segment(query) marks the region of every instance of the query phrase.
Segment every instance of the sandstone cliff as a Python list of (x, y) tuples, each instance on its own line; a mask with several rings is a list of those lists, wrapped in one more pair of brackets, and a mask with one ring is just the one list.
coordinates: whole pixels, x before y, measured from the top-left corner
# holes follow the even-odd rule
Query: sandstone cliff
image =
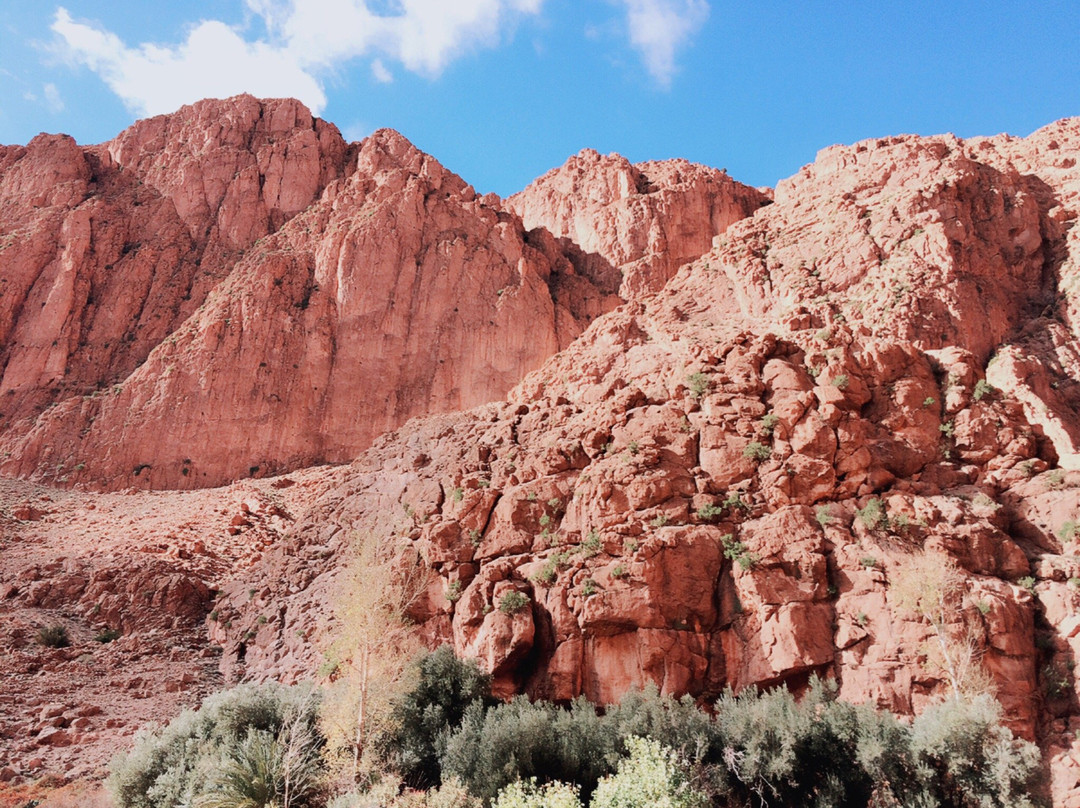
[[(359, 537), (373, 536), (434, 575), (428, 599), (415, 615), (432, 641), (447, 640), (494, 672), (500, 692), (607, 701), (646, 683), (707, 698), (729, 686), (803, 684), (812, 672), (837, 677), (842, 696), (903, 713), (916, 711), (951, 688), (951, 677), (931, 649), (943, 636), (968, 648), (1020, 734), (1042, 740), (1052, 757), (1058, 804), (1078, 804), (1078, 765), (1074, 627), (1078, 490), (1068, 467), (1076, 374), (1065, 360), (1077, 346), (1070, 314), (1080, 123), (1066, 120), (1023, 141), (902, 137), (832, 148), (775, 192), (775, 203), (727, 229), (710, 253), (682, 267), (660, 293), (631, 302), (597, 320), (579, 339), (513, 390), (506, 403), (413, 423), (380, 439), (246, 580), (283, 582), (261, 596), (279, 609), (273, 622), (256, 626), (238, 580), (221, 606), (232, 622), (210, 627), (231, 675), (300, 676), (317, 664), (326, 623), (317, 617), (333, 590), (336, 562)], [(940, 623), (903, 605), (901, 584), (922, 555), (960, 576)], [(527, 595), (529, 608), (507, 615), (498, 607), (509, 590)]]
[[(83, 398), (50, 363), (47, 340), (4, 339), (2, 350), (28, 368), (5, 413), (6, 474), (43, 474), (59, 446), (110, 487), (144, 484), (185, 487), (360, 454), (350, 465), (185, 494), (24, 494), (19, 482), (0, 501), (0, 610), (20, 622), (1, 638), (27, 689), (48, 678), (57, 691), (81, 658), (56, 656), (47, 677), (27, 637), (44, 613), (62, 614), (83, 632), (106, 616), (132, 635), (109, 662), (156, 670), (138, 651), (140, 637), (162, 654), (162, 631), (186, 638), (176, 663), (203, 658), (193, 629), (203, 622), (225, 677), (304, 679), (320, 668), (335, 632), (333, 597), (352, 543), (373, 539), (402, 566), (430, 574), (430, 585), (411, 615), (428, 642), (446, 641), (492, 670), (499, 693), (609, 701), (643, 684), (707, 699), (728, 687), (783, 684), (798, 691), (814, 673), (837, 678), (843, 697), (910, 714), (959, 684), (995, 691), (1014, 729), (1046, 750), (1055, 805), (1080, 806), (1080, 689), (1073, 672), (1080, 649), (1080, 537), (1078, 263), (1080, 120), (1060, 121), (1026, 138), (893, 137), (829, 149), (767, 197), (685, 162), (633, 165), (585, 152), (504, 203), (482, 196), (390, 131), (339, 151), (345, 162), (315, 183), (308, 202), (267, 207), (267, 228), (178, 309), (157, 343), (114, 353), (116, 391)], [(24, 257), (43, 247), (25, 235), (38, 219), (67, 223), (87, 192), (75, 155), (101, 154), (55, 138), (0, 154), (0, 186), (16, 200), (36, 181), (37, 215), (11, 204), (7, 241)], [(4, 723), (45, 733), (77, 718), (44, 702)], [(939, 611), (912, 609), (909, 589), (934, 583), (940, 570), (953, 571)], [(54, 318), (30, 319), (48, 295), (14, 308), (11, 329), (55, 327)], [(202, 250), (186, 223), (200, 206), (161, 202), (163, 215)], [(36, 150), (63, 152), (75, 169), (18, 168)], [(175, 684), (179, 700), (217, 683), (206, 661), (195, 680)], [(49, 742), (4, 740), (0, 764)], [(973, 665), (957, 674), (936, 651), (945, 642)], [(130, 672), (130, 702), (148, 697), (145, 677)], [(197, 430), (204, 413), (222, 427), (209, 441)], [(527, 609), (499, 609), (510, 591), (527, 597)], [(58, 272), (63, 259), (44, 251), (39, 258)]]
[(571, 342), (591, 319), (617, 304), (618, 271), (539, 231), (530, 233), (492, 197), (479, 197), (464, 182), (392, 131), (377, 132), (358, 147), (346, 147), (334, 127), (315, 120), (296, 102), (261, 102), (245, 98), (206, 103), (139, 124), (105, 146), (82, 150), (67, 138), (38, 138), (26, 149), (6, 152), (0, 195), (4, 202), (4, 322), (0, 322), (3, 474), (112, 488), (217, 486), (235, 478), (351, 459), (379, 434), (418, 414), (466, 408), (501, 396), (528, 371)]

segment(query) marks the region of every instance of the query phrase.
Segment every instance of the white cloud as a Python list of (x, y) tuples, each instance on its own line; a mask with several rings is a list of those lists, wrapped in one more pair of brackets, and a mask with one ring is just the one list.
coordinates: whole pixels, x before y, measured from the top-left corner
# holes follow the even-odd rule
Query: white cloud
[(173, 47), (144, 44), (134, 48), (128, 47), (114, 34), (87, 24), (74, 21), (66, 10), (60, 8), (51, 28), (64, 39), (70, 58), (93, 69), (133, 112), (142, 115), (153, 115), (167, 112), (204, 97), (223, 97), (245, 92), (267, 97), (296, 96), (316, 111), (325, 107), (326, 97), (319, 82), (285, 52), (264, 42), (246, 42), (230, 27), (218, 21), (204, 21), (192, 28), (183, 44)]
[(675, 59), (676, 53), (704, 23), (709, 13), (709, 6), (706, 0), (619, 0), (627, 9), (628, 30), (631, 43), (641, 54), (648, 72), (663, 86), (669, 86), (676, 70)]
[(393, 82), (393, 75), (385, 66), (381, 59), (375, 59), (371, 65), (372, 74), (376, 81), (380, 83), (389, 83)]
[[(320, 76), (350, 59), (377, 55), (400, 62), (406, 69), (428, 76), (438, 76), (453, 59), (474, 48), (497, 46), (502, 31), (521, 15), (537, 14), (545, 0), (404, 0), (389, 4), (375, 0), (244, 0), (248, 9), (264, 21), (269, 38), (249, 41), (220, 21), (204, 20), (193, 26), (182, 44), (167, 46), (145, 43), (131, 48), (105, 28), (74, 20), (66, 9), (59, 7), (51, 29), (61, 38), (66, 58), (94, 70), (134, 113), (143, 115), (163, 113), (204, 97), (223, 97), (246, 91), (258, 96), (295, 96), (319, 114), (327, 102)], [(392, 73), (378, 57), (371, 65), (378, 81), (392, 80)]]
[(46, 105), (50, 112), (55, 114), (61, 112), (65, 109), (65, 104), (56, 85), (52, 83), (46, 83), (43, 87), (43, 93)]

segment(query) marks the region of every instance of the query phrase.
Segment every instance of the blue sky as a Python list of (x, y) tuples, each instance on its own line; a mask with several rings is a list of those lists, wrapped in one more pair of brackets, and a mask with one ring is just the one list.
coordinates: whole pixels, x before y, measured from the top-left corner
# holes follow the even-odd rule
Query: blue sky
[(257, 95), (295, 95), (355, 140), (382, 126), (397, 129), (483, 192), (512, 193), (583, 147), (624, 154), (633, 161), (680, 157), (727, 169), (736, 180), (768, 186), (796, 171), (826, 145), (897, 133), (1025, 134), (1060, 117), (1080, 115), (1080, 5), (1074, 0), (1035, 2), (793, 2), (697, 0), (229, 0), (174, 3), (88, 0), (0, 0), (0, 143), (24, 143), (40, 131), (71, 133), (81, 144), (107, 140), (139, 117), (165, 112), (198, 98), (249, 91)]

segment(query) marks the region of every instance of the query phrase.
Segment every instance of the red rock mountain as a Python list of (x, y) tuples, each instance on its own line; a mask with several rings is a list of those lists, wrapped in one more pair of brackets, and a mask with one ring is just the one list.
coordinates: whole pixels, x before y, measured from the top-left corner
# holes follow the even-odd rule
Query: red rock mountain
[[(503, 693), (608, 701), (647, 683), (708, 698), (731, 686), (787, 684), (798, 689), (812, 672), (837, 677), (844, 697), (909, 714), (950, 689), (950, 677), (927, 649), (943, 633), (967, 644), (1019, 733), (1042, 741), (1052, 762), (1057, 804), (1080, 801), (1080, 747), (1071, 662), (1080, 651), (1074, 628), (1080, 573), (1075, 554), (1080, 483), (1067, 469), (1075, 411), (1077, 333), (1070, 318), (1080, 121), (1064, 121), (1025, 139), (894, 138), (829, 149), (775, 192), (775, 203), (731, 227), (705, 256), (683, 266), (663, 289), (599, 318), (580, 338), (513, 389), (506, 403), (416, 422), (379, 440), (261, 564), (233, 584), (212, 637), (226, 647), (226, 669), (234, 675), (301, 676), (319, 662), (321, 610), (333, 591), (336, 563), (356, 533), (376, 536), (434, 575), (428, 602), (416, 614), (428, 635), (484, 662)], [(905, 608), (902, 590), (922, 552), (959, 575), (943, 625)], [(509, 615), (497, 608), (509, 590), (526, 595), (530, 608)], [(278, 609), (269, 625), (254, 620), (266, 602)], [(249, 588), (278, 580), (250, 607)]]
[[(585, 152), (506, 202), (481, 197), (392, 132), (315, 153), (345, 155), (305, 203), (266, 209), (288, 211), (198, 294), (184, 291), (158, 343), (109, 355), (119, 392), (86, 397), (45, 356), (83, 356), (84, 346), (48, 354), (48, 339), (4, 338), (5, 369), (21, 356), (20, 387), (5, 381), (4, 474), (35, 475), (55, 467), (54, 446), (107, 487), (129, 487), (132, 463), (154, 487), (192, 487), (245, 475), (358, 455), (351, 464), (199, 492), (89, 495), (6, 482), (0, 524), (9, 540), (0, 564), (0, 610), (23, 627), (2, 637), (24, 688), (55, 687), (80, 658), (43, 660), (28, 638), (33, 623), (58, 614), (84, 634), (101, 622), (95, 602), (126, 623), (117, 658), (140, 666), (138, 639), (156, 649), (162, 631), (189, 632), (178, 661), (220, 646), (225, 678), (310, 679), (334, 637), (333, 599), (353, 542), (366, 536), (431, 582), (412, 616), (428, 642), (446, 641), (492, 670), (499, 692), (608, 701), (645, 684), (709, 699), (727, 687), (786, 685), (798, 691), (814, 673), (836, 678), (843, 698), (914, 713), (955, 686), (996, 692), (1012, 727), (1044, 748), (1054, 805), (1080, 806), (1080, 687), (1072, 670), (1080, 652), (1079, 304), (1080, 121), (1073, 118), (1021, 138), (896, 137), (831, 148), (767, 197), (706, 169), (679, 162), (635, 165)], [(58, 234), (97, 193), (21, 165), (36, 149), (92, 157), (66, 140), (43, 140), (4, 152), (1, 188), (37, 187), (44, 208), (6, 202), (4, 261), (5, 288), (34, 249), (42, 267), (84, 267), (24, 235), (47, 220)], [(34, 298), (23, 294), (8, 333), (60, 333), (40, 311), (53, 281)], [(5, 707), (5, 725), (51, 736), (40, 715)], [(52, 742), (4, 741), (0, 768)], [(206, 664), (175, 698), (191, 698), (218, 683)], [(940, 609), (911, 604), (928, 586), (940, 586)], [(510, 591), (526, 597), (525, 609), (500, 609)], [(163, 219), (185, 221), (174, 203), (160, 202)], [(120, 689), (137, 705), (145, 679)], [(201, 417), (218, 427), (199, 443)], [(46, 720), (75, 721), (75, 706)]]

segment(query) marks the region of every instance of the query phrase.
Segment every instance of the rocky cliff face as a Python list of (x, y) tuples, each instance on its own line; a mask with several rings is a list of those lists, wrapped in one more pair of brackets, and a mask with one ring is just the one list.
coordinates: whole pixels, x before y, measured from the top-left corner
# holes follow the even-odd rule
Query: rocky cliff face
[(569, 238), (587, 252), (599, 255), (622, 270), (621, 296), (629, 300), (660, 290), (682, 265), (696, 259), (712, 247), (713, 238), (770, 201), (765, 193), (732, 180), (725, 172), (681, 160), (655, 161), (633, 164), (618, 155), (603, 156), (587, 148), (506, 200), (508, 207), (520, 215), (527, 227), (543, 227), (558, 236)]
[[(644, 684), (708, 699), (730, 686), (804, 686), (812, 673), (836, 678), (843, 697), (910, 714), (955, 688), (995, 691), (1014, 729), (1045, 748), (1055, 805), (1080, 806), (1080, 689), (1073, 672), (1080, 649), (1080, 500), (1077, 300), (1080, 120), (1064, 120), (1025, 138), (896, 137), (830, 148), (768, 197), (681, 161), (637, 166), (585, 152), (504, 204), (471, 188), (393, 133), (380, 131), (357, 147), (318, 147), (343, 159), (291, 203), (267, 202), (265, 223), (228, 242), (235, 260), (183, 301), (156, 343), (112, 353), (108, 394), (77, 393), (52, 343), (5, 338), (5, 367), (39, 368), (13, 377), (3, 424), (7, 474), (39, 474), (65, 452), (64, 473), (110, 486), (189, 487), (361, 454), (349, 465), (187, 494), (76, 495), (0, 500), (0, 525), (12, 539), (0, 558), (0, 609), (30, 625), (46, 609), (92, 625), (98, 601), (131, 632), (190, 631), (202, 617), (225, 677), (305, 679), (318, 670), (336, 630), (332, 608), (350, 546), (364, 536), (429, 583), (411, 616), (428, 642), (449, 642), (493, 672), (499, 693), (606, 702)], [(98, 200), (78, 165), (122, 148), (80, 149), (60, 138), (0, 154), (0, 189), (20, 201), (32, 185), (45, 207), (4, 206), (12, 221), (65, 223)], [(159, 215), (206, 255), (193, 221), (220, 220), (222, 208), (164, 198)], [(85, 266), (29, 238), (32, 223), (5, 230), (22, 267), (38, 249), (42, 267)], [(14, 308), (9, 329), (56, 327), (44, 292)], [(5, 639), (28, 687), (35, 681), (25, 625)], [(175, 131), (162, 121), (140, 123), (131, 133)], [(209, 673), (176, 688), (191, 693), (215, 681)], [(526, 597), (525, 609), (500, 608), (511, 591)], [(111, 554), (96, 554), (84, 535), (101, 535)], [(161, 609), (140, 608), (143, 589)]]
[(500, 397), (523, 375), (574, 339), (590, 320), (617, 304), (618, 271), (541, 232), (526, 233), (519, 220), (392, 132), (377, 132), (357, 148), (345, 146), (333, 126), (314, 120), (297, 102), (263, 102), (242, 98), (200, 105), (139, 124), (107, 145), (84, 151), (66, 138), (43, 138), (6, 154), (3, 177), (5, 260), (2, 404), (3, 473), (112, 488), (197, 488), (314, 464), (350, 460), (379, 434), (418, 414), (465, 408)]
[[(776, 202), (726, 230), (710, 253), (682, 267), (664, 289), (599, 318), (579, 339), (516, 387), (505, 404), (417, 422), (379, 440), (248, 580), (283, 582), (268, 598), (281, 608), (274, 624), (252, 625), (239, 580), (224, 604), (233, 628), (212, 628), (227, 654), (226, 671), (261, 676), (309, 671), (320, 651), (318, 612), (333, 590), (335, 559), (357, 535), (374, 536), (432, 574), (429, 597), (415, 615), (428, 635), (484, 662), (501, 690), (563, 700), (582, 694), (603, 703), (646, 683), (707, 698), (730, 686), (785, 684), (798, 689), (813, 672), (838, 678), (842, 696), (905, 714), (956, 687), (990, 688), (1003, 703), (1013, 728), (1049, 748), (1059, 804), (1074, 804), (1079, 797), (1074, 622), (1077, 484), (1068, 468), (1074, 375), (1065, 362), (1077, 343), (1069, 309), (1076, 188), (1080, 124), (1069, 120), (1022, 141), (905, 137), (832, 148), (776, 191)], [(911, 587), (942, 586), (941, 612), (911, 607)], [(510, 590), (527, 596), (529, 607), (508, 615), (498, 607)], [(972, 672), (950, 670), (959, 652)], [(935, 584), (925, 564), (950, 576)]]

